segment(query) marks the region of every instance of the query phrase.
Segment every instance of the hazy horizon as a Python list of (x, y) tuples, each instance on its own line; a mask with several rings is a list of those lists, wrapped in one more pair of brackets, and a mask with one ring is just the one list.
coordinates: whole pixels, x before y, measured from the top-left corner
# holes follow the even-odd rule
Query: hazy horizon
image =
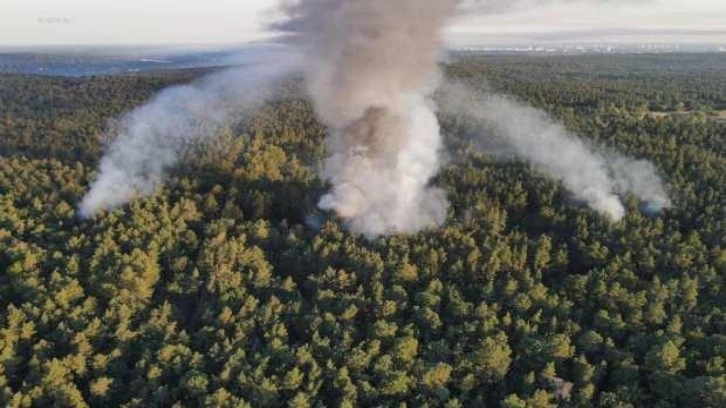
[[(235, 0), (208, 0), (204, 2), (185, 0), (128, 0), (122, 3), (102, 4), (88, 0), (6, 0), (0, 19), (0, 47), (99, 46), (145, 46), (226, 47), (266, 40), (275, 35), (264, 28), (278, 17), (275, 10), (276, 0), (239, 1)], [(726, 45), (726, 3), (720, 0), (652, 0), (644, 2), (520, 0), (515, 8), (493, 12), (480, 10), (460, 15), (451, 21), (446, 30), (447, 43), (453, 48), (487, 46), (561, 44), (699, 44)]]

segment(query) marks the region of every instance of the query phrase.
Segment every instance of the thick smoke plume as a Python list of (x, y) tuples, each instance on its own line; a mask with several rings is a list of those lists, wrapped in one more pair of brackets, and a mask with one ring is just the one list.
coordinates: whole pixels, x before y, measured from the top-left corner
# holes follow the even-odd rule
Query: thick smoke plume
[(332, 184), (332, 190), (320, 200), (319, 206), (323, 209), (336, 211), (354, 231), (370, 236), (396, 232), (411, 232), (441, 224), (446, 217), (447, 203), (442, 192), (428, 185), (439, 169), (439, 152), (442, 144), (434, 106), (430, 98), (440, 76), (436, 65), (442, 49), (441, 30), (458, 2), (454, 0), (299, 0), (287, 8), (291, 18), (284, 26), (307, 56), (303, 71), (320, 120), (329, 127), (328, 149), (330, 156), (325, 163), (323, 177)]
[(448, 83), (439, 91), (441, 110), (454, 115), (462, 115), (472, 119), (489, 132), (483, 132), (478, 136), (489, 140), (480, 140), (484, 145), (497, 146), (488, 153), (501, 154), (511, 154), (529, 162), (544, 173), (558, 180), (577, 198), (595, 210), (617, 221), (623, 218), (626, 212), (619, 196), (626, 193), (634, 194), (644, 201), (648, 212), (657, 212), (671, 205), (662, 182), (651, 162), (636, 160), (613, 153), (602, 152), (567, 131), (565, 127), (550, 120), (544, 112), (522, 104), (501, 95), (484, 95), (460, 83)]
[(146, 104), (121, 117), (118, 135), (108, 148), (100, 163), (97, 177), (79, 207), (79, 216), (88, 218), (101, 210), (114, 208), (134, 198), (150, 195), (163, 184), (167, 171), (177, 164), (186, 151), (198, 144), (218, 134), (220, 129), (248, 114), (270, 96), (272, 86), (293, 69), (293, 58), (287, 56), (283, 58), (269, 54), (263, 58), (264, 63), (252, 61), (246, 66), (211, 75), (194, 84), (172, 87), (163, 91)]
[[(283, 32), (294, 53), (305, 58), (265, 58), (260, 63), (214, 75), (192, 85), (170, 88), (122, 119), (121, 131), (101, 162), (98, 176), (79, 208), (81, 216), (91, 216), (99, 210), (113, 208), (137, 196), (149, 195), (162, 184), (167, 170), (178, 163), (186, 150), (264, 102), (270, 86), (292, 71), (301, 70), (320, 121), (330, 128), (322, 177), (331, 184), (331, 190), (318, 202), (321, 209), (336, 211), (352, 230), (370, 237), (397, 232), (413, 232), (440, 225), (446, 217), (448, 204), (442, 191), (429, 185), (441, 166), (442, 141), (433, 95), (439, 84), (440, 74), (437, 65), (442, 52), (442, 31), (450, 16), (462, 12), (490, 12), (514, 5), (528, 4), (530, 0), (496, 1), (464, 0), (287, 0), (283, 9), (288, 19), (274, 27)], [(447, 84), (442, 91), (443, 106), (449, 113), (466, 115), (493, 129), (499, 143), (559, 181), (577, 197), (596, 210), (618, 221), (626, 213), (619, 196), (624, 193), (634, 193), (646, 201), (648, 210), (654, 212), (671, 205), (652, 164), (617, 155), (601, 153), (551, 121), (543, 113), (497, 95), (481, 96), (461, 86)]]

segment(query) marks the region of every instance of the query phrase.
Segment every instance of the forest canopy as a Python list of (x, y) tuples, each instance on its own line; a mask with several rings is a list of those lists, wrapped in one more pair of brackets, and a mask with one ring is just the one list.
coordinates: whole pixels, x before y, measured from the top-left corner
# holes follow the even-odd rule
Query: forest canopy
[(222, 129), (213, 142), (188, 157), (158, 193), (85, 221), (77, 217), (77, 206), (93, 177), (113, 120), (167, 86), (191, 81), (207, 73), (207, 69), (75, 78), (0, 74), (0, 406), (185, 406), (320, 407), (324, 406), (659, 407), (726, 407), (726, 201), (725, 123), (718, 114), (726, 109), (726, 57), (721, 55), (537, 56), (464, 54), (456, 55), (445, 67), (447, 77), (514, 96), (545, 111), (582, 137), (622, 153), (652, 161), (665, 180), (674, 205), (657, 215), (644, 214), (635, 197), (624, 197), (628, 214), (616, 224), (580, 204), (559, 184), (523, 162), (489, 155), (471, 143), (472, 124), (458, 117), (441, 116), (449, 160), (434, 183), (445, 190), (452, 204), (444, 228), (369, 240), (348, 232), (336, 216), (316, 209), (317, 200), (327, 189), (316, 171), (325, 155), (324, 128), (316, 121), (310, 102), (289, 83), (289, 96), (259, 109), (251, 119)]

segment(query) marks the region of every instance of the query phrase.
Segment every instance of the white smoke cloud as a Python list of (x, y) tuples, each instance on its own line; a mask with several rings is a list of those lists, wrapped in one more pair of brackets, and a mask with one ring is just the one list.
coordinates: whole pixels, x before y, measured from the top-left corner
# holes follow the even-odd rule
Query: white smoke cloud
[(176, 165), (187, 150), (199, 143), (218, 134), (219, 129), (248, 114), (271, 96), (271, 87), (293, 70), (296, 61), (292, 56), (271, 53), (255, 57), (263, 60), (248, 61), (248, 65), (211, 75), (194, 84), (171, 87), (161, 92), (146, 104), (128, 113), (121, 118), (119, 133), (110, 145), (100, 163), (97, 177), (79, 207), (79, 215), (84, 218), (92, 216), (102, 210), (115, 208), (135, 198), (150, 195), (163, 184), (167, 171)]
[[(439, 167), (439, 150), (441, 146), (438, 123), (430, 102), (421, 95), (412, 95), (409, 100), (402, 102), (401, 113), (374, 111), (352, 126), (359, 126), (361, 131), (368, 134), (361, 137), (378, 137), (391, 138), (378, 142), (398, 144), (394, 146), (380, 146), (339, 140), (355, 132), (349, 128), (346, 135), (339, 135), (330, 140), (334, 154), (326, 160), (323, 176), (333, 184), (333, 190), (321, 199), (319, 205), (322, 209), (335, 211), (347, 221), (352, 230), (371, 236), (395, 232), (415, 232), (421, 229), (440, 225), (445, 218), (447, 206), (445, 195), (440, 190), (428, 187), (429, 180), (436, 174)], [(380, 131), (380, 136), (371, 133)]]
[(288, 6), (289, 20), (280, 27), (292, 35), (307, 57), (304, 68), (306, 81), (320, 120), (329, 127), (328, 149), (330, 156), (325, 162), (323, 177), (332, 184), (332, 190), (320, 200), (319, 206), (326, 210), (335, 210), (353, 231), (369, 236), (398, 232), (412, 232), (442, 224), (446, 215), (447, 203), (442, 192), (428, 185), (440, 167), (439, 152), (442, 144), (438, 124), (430, 98), (439, 77), (437, 63), (441, 52), (441, 31), (457, 2), (453, 0), (374, 0), (362, 1), (340, 0), (300, 0)]
[[(288, 41), (302, 58), (266, 58), (251, 65), (206, 78), (195, 84), (170, 88), (122, 119), (122, 130), (101, 161), (98, 176), (78, 209), (84, 218), (122, 204), (135, 197), (151, 194), (163, 183), (167, 170), (175, 165), (189, 147), (216, 134), (219, 128), (241, 117), (266, 100), (269, 86), (297, 68), (301, 70), (319, 118), (328, 128), (327, 151), (322, 177), (331, 184), (331, 190), (319, 202), (320, 209), (337, 211), (352, 231), (371, 237), (393, 233), (409, 233), (443, 224), (449, 205), (443, 192), (429, 184), (440, 169), (442, 142), (433, 95), (441, 78), (437, 65), (442, 55), (442, 29), (452, 15), (477, 7), (485, 13), (497, 9), (502, 2), (443, 0), (295, 0), (286, 2), (283, 9), (287, 19), (274, 27), (287, 34)], [(601, 213), (619, 221), (626, 213), (618, 194), (630, 192), (646, 200), (649, 211), (657, 211), (671, 205), (652, 164), (620, 156), (603, 154), (549, 120), (542, 112), (497, 95), (483, 97), (461, 86), (448, 84), (443, 89), (443, 107), (451, 113), (466, 115), (495, 130), (502, 142), (516, 154), (558, 180), (579, 199)]]
[(662, 182), (653, 165), (646, 161), (632, 159), (621, 155), (599, 151), (570, 132), (565, 127), (550, 120), (544, 112), (517, 102), (510, 98), (493, 94), (484, 95), (460, 83), (449, 82), (442, 87), (440, 93), (441, 109), (447, 113), (469, 117), (491, 132), (482, 133), (478, 136), (497, 139), (483, 141), (498, 146), (497, 150), (505, 149), (508, 153), (527, 161), (546, 174), (560, 181), (573, 195), (596, 211), (617, 221), (624, 217), (625, 209), (620, 198), (621, 194), (632, 193), (644, 201), (649, 212), (657, 212), (671, 205)]
[(649, 214), (656, 214), (663, 210), (672, 206), (672, 203), (668, 196), (662, 180), (658, 175), (657, 170), (653, 164), (645, 160), (637, 160), (616, 154), (606, 154), (607, 161), (614, 182), (619, 192), (624, 193), (630, 193), (635, 195), (643, 201), (645, 205), (644, 211)]

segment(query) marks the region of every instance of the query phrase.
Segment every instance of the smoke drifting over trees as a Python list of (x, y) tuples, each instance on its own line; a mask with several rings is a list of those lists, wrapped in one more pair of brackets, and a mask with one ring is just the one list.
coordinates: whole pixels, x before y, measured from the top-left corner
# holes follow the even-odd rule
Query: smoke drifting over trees
[[(329, 145), (331, 157), (327, 160), (323, 176), (333, 184), (333, 190), (320, 201), (320, 208), (336, 210), (354, 230), (369, 235), (391, 232), (410, 232), (442, 223), (448, 206), (441, 192), (428, 186), (428, 181), (439, 171), (441, 139), (430, 96), (438, 81), (437, 61), (441, 52), (441, 31), (449, 16), (455, 12), (507, 7), (503, 2), (411, 0), (395, 1), (301, 0), (286, 8), (291, 19), (281, 27), (292, 33), (306, 55), (305, 74), (319, 117), (331, 130)], [(631, 192), (647, 200), (649, 209), (656, 211), (671, 205), (652, 165), (615, 155), (609, 160), (560, 126), (548, 121), (544, 113), (499, 96), (476, 100), (474, 95), (460, 85), (447, 84), (445, 91), (449, 97), (445, 106), (452, 113), (463, 113), (490, 124), (518, 156), (533, 163), (549, 175), (562, 181), (574, 195), (597, 211), (619, 221), (626, 212), (616, 193)]]
[(495, 154), (509, 154), (529, 162), (549, 176), (559, 180), (577, 198), (595, 210), (617, 222), (626, 214), (618, 194), (631, 193), (644, 200), (649, 211), (657, 212), (671, 205), (665, 189), (652, 164), (648, 162), (635, 160), (613, 153), (604, 153), (568, 132), (565, 127), (551, 121), (544, 112), (519, 103), (512, 99), (499, 95), (483, 95), (460, 83), (447, 83), (441, 89), (439, 101), (442, 111), (455, 115), (463, 115), (473, 119), (489, 131), (476, 135), (484, 145), (497, 145), (494, 151), (490, 148), (487, 152)]
[(215, 134), (224, 126), (246, 115), (270, 98), (271, 87), (290, 70), (290, 58), (281, 59), (268, 54), (263, 65), (250, 60), (250, 65), (211, 75), (198, 83), (167, 88), (146, 104), (121, 117), (118, 135), (109, 146), (99, 165), (99, 172), (88, 193), (80, 204), (79, 213), (82, 217), (89, 217), (101, 210), (114, 208), (135, 198), (152, 194), (164, 181), (167, 171), (177, 164), (187, 150)]
[(332, 190), (320, 200), (319, 206), (323, 209), (336, 211), (353, 230), (371, 236), (393, 232), (410, 232), (442, 224), (446, 215), (447, 203), (442, 192), (428, 185), (431, 178), (438, 172), (441, 138), (434, 108), (429, 96), (435, 89), (439, 75), (437, 64), (442, 51), (441, 30), (457, 3), (452, 0), (351, 1), (345, 0), (302, 0), (287, 8), (290, 20), (281, 27), (291, 33), (307, 58), (303, 68), (308, 87), (320, 119), (330, 130), (328, 145), (330, 156), (325, 163), (323, 177), (332, 183)]
[[(332, 188), (317, 204), (322, 210), (334, 210), (352, 231), (371, 237), (394, 233), (408, 233), (438, 226), (445, 221), (448, 205), (444, 192), (430, 185), (441, 166), (442, 139), (432, 94), (438, 88), (441, 76), (437, 65), (443, 54), (442, 31), (450, 16), (491, 3), (450, 0), (298, 0), (284, 5), (286, 20), (276, 25), (292, 48), (290, 55), (210, 77), (201, 83), (170, 89), (124, 118), (122, 130), (101, 162), (99, 175), (81, 204), (80, 213), (87, 217), (102, 209), (112, 208), (140, 195), (150, 194), (161, 184), (166, 170), (177, 163), (187, 146), (214, 134), (216, 129), (244, 115), (264, 101), (269, 86), (290, 73), (301, 71), (320, 121), (328, 127), (327, 151), (321, 176)], [(544, 113), (496, 95), (481, 98), (459, 85), (446, 84), (443, 94), (446, 113), (467, 115), (492, 128), (513, 153), (560, 181), (580, 200), (616, 221), (626, 213), (618, 194), (632, 192), (646, 201), (648, 210), (656, 212), (671, 204), (652, 165), (616, 155), (604, 155), (547, 119)]]

